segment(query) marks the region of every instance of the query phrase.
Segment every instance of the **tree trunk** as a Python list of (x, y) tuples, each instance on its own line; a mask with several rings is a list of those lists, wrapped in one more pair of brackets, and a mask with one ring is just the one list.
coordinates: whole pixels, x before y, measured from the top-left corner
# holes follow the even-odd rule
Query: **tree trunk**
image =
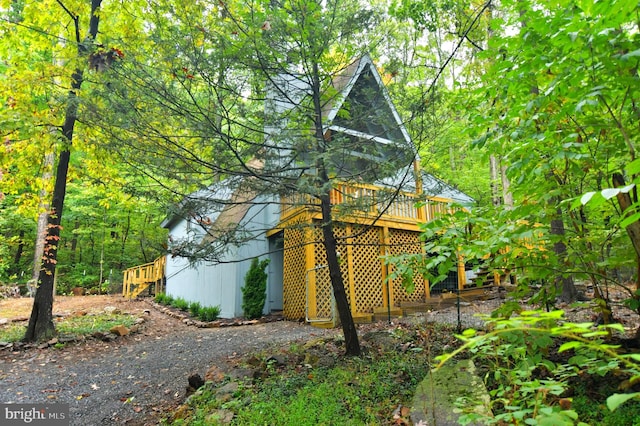
[(507, 167), (501, 164), (500, 170), (500, 174), (501, 178), (503, 199), (504, 206), (508, 209), (513, 209), (514, 203), (513, 199), (513, 195), (510, 190), (510, 181), (506, 174)]
[[(49, 215), (43, 255), (34, 302), (28, 326), (23, 340), (29, 342), (46, 340), (55, 335), (56, 331), (52, 319), (53, 296), (58, 247), (61, 229), (60, 225), (63, 211), (70, 157), (70, 149), (72, 144), (78, 108), (77, 93), (83, 83), (83, 67), (79, 66), (73, 73), (71, 77), (71, 89), (68, 95), (64, 121), (62, 131), (66, 143), (59, 156), (51, 206), (51, 214)], [(84, 42), (77, 36), (79, 64), (86, 58), (89, 52), (87, 46), (92, 45), (98, 32), (99, 16), (99, 8), (102, 0), (91, 0), (91, 12), (89, 24), (89, 32)], [(79, 24), (78, 17), (65, 9), (73, 19), (75, 27), (75, 33), (79, 35)]]
[(37, 281), (40, 271), (44, 251), (45, 237), (47, 229), (48, 217), (50, 208), (50, 204), (45, 201), (47, 194), (46, 187), (47, 183), (52, 177), (50, 170), (54, 165), (54, 153), (50, 153), (45, 156), (44, 165), (44, 172), (42, 177), (44, 182), (43, 188), (40, 191), (39, 210), (40, 212), (38, 216), (36, 238), (34, 250), (34, 257), (32, 273), (32, 279), (34, 283)]
[[(333, 230), (333, 224), (332, 207), (330, 197), (331, 188), (330, 180), (321, 154), (316, 161), (317, 174), (316, 179), (316, 186), (319, 190), (319, 197), (321, 205), (323, 242), (327, 257), (327, 263), (334, 296), (344, 335), (346, 348), (346, 356), (359, 356), (361, 352), (358, 336), (349, 305), (337, 254), (337, 242)], [(322, 121), (322, 112), (318, 64), (314, 62), (312, 80), (313, 98), (315, 118), (314, 123), (314, 135), (318, 144), (318, 152), (324, 152), (325, 138)]]
[[(559, 299), (564, 302), (569, 303), (575, 301), (577, 297), (577, 290), (574, 285), (573, 278), (569, 275), (567, 276), (562, 274), (555, 279), (556, 293), (560, 293)], [(556, 208), (556, 217), (551, 220), (550, 227), (550, 233), (559, 237), (563, 237), (565, 234), (565, 229), (562, 217), (562, 212), (560, 208)], [(561, 266), (564, 265), (567, 253), (566, 244), (560, 240), (554, 243), (553, 248)]]
[(18, 246), (15, 253), (14, 257), (13, 266), (11, 269), (12, 274), (18, 275), (20, 272), (20, 262), (22, 258), (22, 255), (24, 251), (24, 241), (25, 231), (20, 229), (19, 233), (19, 237)]
[(120, 260), (118, 265), (118, 269), (123, 269), (124, 267), (124, 263), (126, 244), (127, 241), (130, 228), (131, 220), (131, 213), (129, 210), (127, 213), (127, 223), (125, 228), (123, 232), (121, 247)]
[(346, 351), (346, 355), (359, 356), (361, 352), (357, 333), (349, 305), (337, 254), (337, 242), (333, 231), (333, 227), (330, 198), (328, 194), (321, 197), (321, 201), (323, 241), (327, 257), (327, 262), (335, 300), (345, 339)]
[[(71, 242), (71, 249), (70, 260), (72, 264), (76, 264), (76, 254), (78, 242), (77, 232), (74, 232), (73, 235)], [(78, 230), (80, 225), (79, 221), (77, 219), (74, 224), (74, 231)]]
[(500, 206), (501, 204), (500, 193), (498, 183), (498, 161), (496, 156), (492, 154), (490, 157), (490, 177), (491, 197), (493, 206)]

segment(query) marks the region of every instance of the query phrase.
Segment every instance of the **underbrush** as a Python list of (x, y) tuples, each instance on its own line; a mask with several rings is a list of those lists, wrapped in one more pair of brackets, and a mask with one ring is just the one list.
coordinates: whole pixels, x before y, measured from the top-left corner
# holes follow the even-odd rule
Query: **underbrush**
[[(205, 425), (226, 424), (222, 419), (231, 420), (231, 425), (247, 425), (270, 424), (299, 426), (324, 424), (355, 425), (392, 424), (397, 421), (408, 421), (408, 408), (417, 385), (428, 373), (430, 355), (426, 349), (425, 339), (430, 335), (428, 331), (397, 326), (393, 329), (366, 333), (361, 337), (365, 355), (356, 358), (344, 357), (344, 343), (341, 338), (319, 339), (303, 345), (295, 344), (276, 353), (268, 352), (253, 355), (244, 360), (243, 368), (250, 369), (249, 378), (233, 381), (229, 377), (218, 383), (209, 382), (188, 400), (186, 404), (164, 423), (176, 425)], [(221, 395), (221, 391), (231, 383), (237, 383), (231, 395)]]
[(409, 409), (416, 387), (428, 374), (430, 369), (454, 359), (473, 358), (491, 397), (491, 417), (483, 417), (465, 410), (475, 405), (472, 401), (460, 401), (461, 423), (536, 425), (585, 425), (640, 426), (639, 355), (622, 353), (617, 346), (606, 343), (615, 327), (598, 328), (588, 324), (574, 324), (561, 320), (561, 313), (532, 312), (506, 320), (495, 320), (484, 333), (467, 331), (456, 340), (453, 328), (437, 324), (401, 325), (390, 328), (379, 325), (377, 332), (360, 332), (365, 354), (359, 358), (343, 357), (344, 347), (339, 339), (320, 340), (303, 345), (296, 345), (271, 353), (255, 354), (245, 359), (243, 367), (250, 369), (245, 380), (226, 378), (216, 383), (208, 382), (163, 424), (178, 425), (213, 425), (217, 424), (250, 425), (262, 424), (299, 425), (335, 424), (360, 425), (410, 424)]
[(625, 331), (617, 324), (596, 327), (591, 323), (572, 323), (565, 320), (562, 312), (523, 311), (519, 315), (506, 319), (485, 318), (489, 329), (481, 334), (474, 330), (467, 330), (459, 337), (464, 344), (454, 351), (439, 358), (441, 364), (457, 356), (471, 356), (479, 366), (491, 398), (491, 417), (465, 411), (470, 402), (459, 400), (459, 407), (464, 414), (461, 418), (462, 423), (547, 425), (560, 426), (595, 424), (628, 425), (640, 425), (640, 364), (640, 354), (628, 353), (619, 346), (612, 343), (616, 333)]

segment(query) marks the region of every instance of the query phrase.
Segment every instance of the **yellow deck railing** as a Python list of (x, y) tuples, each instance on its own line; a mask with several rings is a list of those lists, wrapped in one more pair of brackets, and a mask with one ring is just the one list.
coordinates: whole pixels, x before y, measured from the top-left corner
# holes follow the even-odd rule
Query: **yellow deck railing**
[(165, 275), (166, 256), (161, 256), (152, 262), (126, 269), (123, 273), (123, 296), (127, 298), (133, 299), (152, 286), (154, 295), (164, 291)]
[[(419, 199), (417, 194), (403, 191), (396, 192), (371, 185), (361, 184), (338, 184), (331, 190), (330, 197), (332, 205), (338, 210), (343, 207), (347, 215), (380, 216), (384, 218), (413, 222), (428, 222), (438, 215), (449, 211), (450, 200), (438, 197), (427, 197), (426, 202), (420, 208), (416, 204)], [(297, 194), (281, 198), (281, 219), (293, 216), (306, 209), (313, 209), (319, 207), (319, 202), (304, 194)]]

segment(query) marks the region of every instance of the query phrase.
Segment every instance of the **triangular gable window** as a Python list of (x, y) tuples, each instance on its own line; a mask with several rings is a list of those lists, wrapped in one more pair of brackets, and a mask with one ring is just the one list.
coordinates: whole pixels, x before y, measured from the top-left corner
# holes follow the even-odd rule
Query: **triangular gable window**
[(334, 125), (398, 143), (403, 143), (405, 139), (383, 93), (369, 67), (367, 67), (362, 73), (342, 105), (333, 123)]

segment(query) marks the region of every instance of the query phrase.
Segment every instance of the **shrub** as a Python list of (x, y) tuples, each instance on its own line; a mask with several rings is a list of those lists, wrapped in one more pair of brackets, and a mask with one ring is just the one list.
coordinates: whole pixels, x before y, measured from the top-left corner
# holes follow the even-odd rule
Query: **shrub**
[(208, 307), (201, 307), (199, 311), (199, 316), (200, 320), (205, 321), (213, 321), (217, 319), (219, 317), (221, 310), (219, 306), (210, 306)]
[(189, 311), (191, 316), (196, 317), (198, 317), (201, 309), (203, 308), (199, 302), (192, 302), (189, 306)]
[[(491, 419), (481, 418), (479, 414), (470, 411), (463, 415), (464, 421), (496, 422), (507, 424), (525, 423), (533, 424), (574, 425), (579, 413), (560, 402), (571, 380), (589, 375), (601, 378), (608, 374), (616, 374), (620, 377), (640, 377), (640, 370), (633, 360), (636, 354), (621, 354), (616, 351), (616, 347), (606, 343), (604, 339), (613, 331), (624, 332), (624, 328), (619, 323), (594, 327), (592, 323), (574, 323), (563, 321), (563, 311), (544, 312), (540, 311), (522, 311), (519, 316), (513, 316), (507, 319), (484, 317), (488, 324), (489, 332), (479, 333), (472, 329), (466, 330), (459, 337), (465, 344), (451, 353), (437, 357), (441, 364), (466, 350), (488, 371), (485, 380), (489, 385), (493, 412)], [(640, 399), (640, 392), (622, 394), (614, 393), (607, 398), (606, 405), (612, 411), (629, 399)], [(459, 400), (460, 408), (464, 409), (474, 405), (467, 400)], [(567, 350), (569, 355), (562, 356)]]
[(167, 297), (165, 293), (159, 293), (154, 297), (154, 301), (157, 303), (161, 304), (165, 304), (166, 297)]
[(171, 305), (178, 309), (183, 311), (187, 311), (188, 310), (190, 305), (188, 301), (181, 297), (178, 297), (172, 301)]
[(269, 263), (269, 259), (265, 259), (261, 261), (254, 257), (248, 272), (245, 277), (245, 285), (242, 289), (243, 297), (243, 302), (242, 306), (245, 316), (250, 319), (258, 318), (262, 315), (264, 306), (266, 299), (266, 293), (267, 273), (264, 271)]

